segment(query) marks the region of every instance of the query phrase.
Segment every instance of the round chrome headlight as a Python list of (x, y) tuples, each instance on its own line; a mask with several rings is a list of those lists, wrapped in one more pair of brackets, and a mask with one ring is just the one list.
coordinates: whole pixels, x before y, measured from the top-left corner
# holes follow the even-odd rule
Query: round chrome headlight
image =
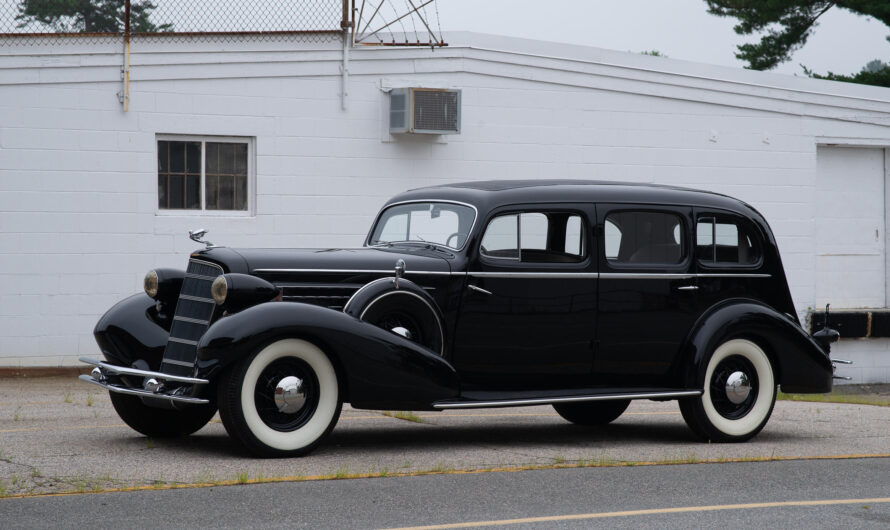
[(159, 283), (159, 278), (157, 272), (154, 270), (150, 270), (146, 275), (144, 279), (144, 289), (147, 295), (153, 299), (157, 298)]
[(218, 305), (221, 305), (225, 302), (228, 291), (228, 284), (224, 276), (219, 276), (213, 281), (211, 288), (211, 293), (213, 298)]

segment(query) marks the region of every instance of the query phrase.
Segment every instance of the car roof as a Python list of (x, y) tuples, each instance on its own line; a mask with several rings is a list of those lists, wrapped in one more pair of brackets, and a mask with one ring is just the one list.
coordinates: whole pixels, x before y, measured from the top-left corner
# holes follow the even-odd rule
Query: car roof
[(393, 197), (387, 204), (407, 201), (436, 199), (463, 202), (473, 205), (482, 214), (494, 208), (511, 204), (530, 203), (619, 203), (696, 206), (726, 209), (749, 217), (762, 218), (753, 208), (740, 200), (724, 195), (712, 192), (665, 185), (608, 181), (568, 180), (494, 180), (453, 183), (413, 189)]

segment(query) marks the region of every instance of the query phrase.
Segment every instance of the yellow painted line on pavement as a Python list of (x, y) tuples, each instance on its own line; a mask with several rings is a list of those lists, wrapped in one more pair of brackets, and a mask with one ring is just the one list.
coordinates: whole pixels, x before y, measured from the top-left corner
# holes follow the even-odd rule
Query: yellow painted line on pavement
[(727, 510), (745, 510), (775, 508), (825, 506), (837, 505), (890, 503), (890, 496), (879, 498), (843, 499), (833, 499), (802, 501), (789, 501), (754, 503), (664, 508), (591, 513), (496, 520), (395, 528), (389, 530), (424, 530), (470, 528), (486, 526), (501, 526), (523, 524), (621, 517), (705, 512)]

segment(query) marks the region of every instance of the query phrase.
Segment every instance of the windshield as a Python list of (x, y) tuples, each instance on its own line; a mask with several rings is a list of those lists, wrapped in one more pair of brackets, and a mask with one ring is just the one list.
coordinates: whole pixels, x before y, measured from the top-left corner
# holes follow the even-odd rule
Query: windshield
[(464, 246), (475, 219), (475, 210), (471, 207), (459, 204), (440, 202), (417, 202), (390, 206), (381, 213), (368, 241), (368, 245), (376, 245), (400, 242), (422, 242), (445, 246), (457, 250)]

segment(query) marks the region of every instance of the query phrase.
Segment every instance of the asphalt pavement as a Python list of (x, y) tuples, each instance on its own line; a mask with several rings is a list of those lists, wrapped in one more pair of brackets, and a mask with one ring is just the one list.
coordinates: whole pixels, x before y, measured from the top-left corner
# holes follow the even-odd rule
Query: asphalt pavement
[(696, 528), (887, 528), (890, 524), (890, 458), (820, 460), (601, 468), (557, 469), (498, 473), (452, 474), (352, 480), (307, 481), (239, 486), (0, 499), (0, 516), (6, 528), (126, 528), (130, 527), (201, 528), (572, 528), (626, 528), (631, 529)]
[(536, 407), (414, 413), (407, 415), (344, 408), (339, 424), (324, 444), (306, 458), (256, 459), (246, 454), (216, 419), (193, 436), (176, 439), (149, 439), (131, 430), (118, 419), (105, 392), (72, 377), (0, 378), (0, 497), (70, 492), (79, 493), (131, 488), (159, 489), (198, 484), (219, 485), (280, 480), (291, 481), (339, 478), (553, 467), (628, 466), (650, 463), (664, 464), (881, 455), (890, 456), (890, 407), (779, 401), (765, 430), (749, 442), (738, 444), (708, 444), (696, 440), (683, 422), (675, 402), (635, 401), (621, 418), (604, 428), (581, 428), (565, 422), (549, 407)]

